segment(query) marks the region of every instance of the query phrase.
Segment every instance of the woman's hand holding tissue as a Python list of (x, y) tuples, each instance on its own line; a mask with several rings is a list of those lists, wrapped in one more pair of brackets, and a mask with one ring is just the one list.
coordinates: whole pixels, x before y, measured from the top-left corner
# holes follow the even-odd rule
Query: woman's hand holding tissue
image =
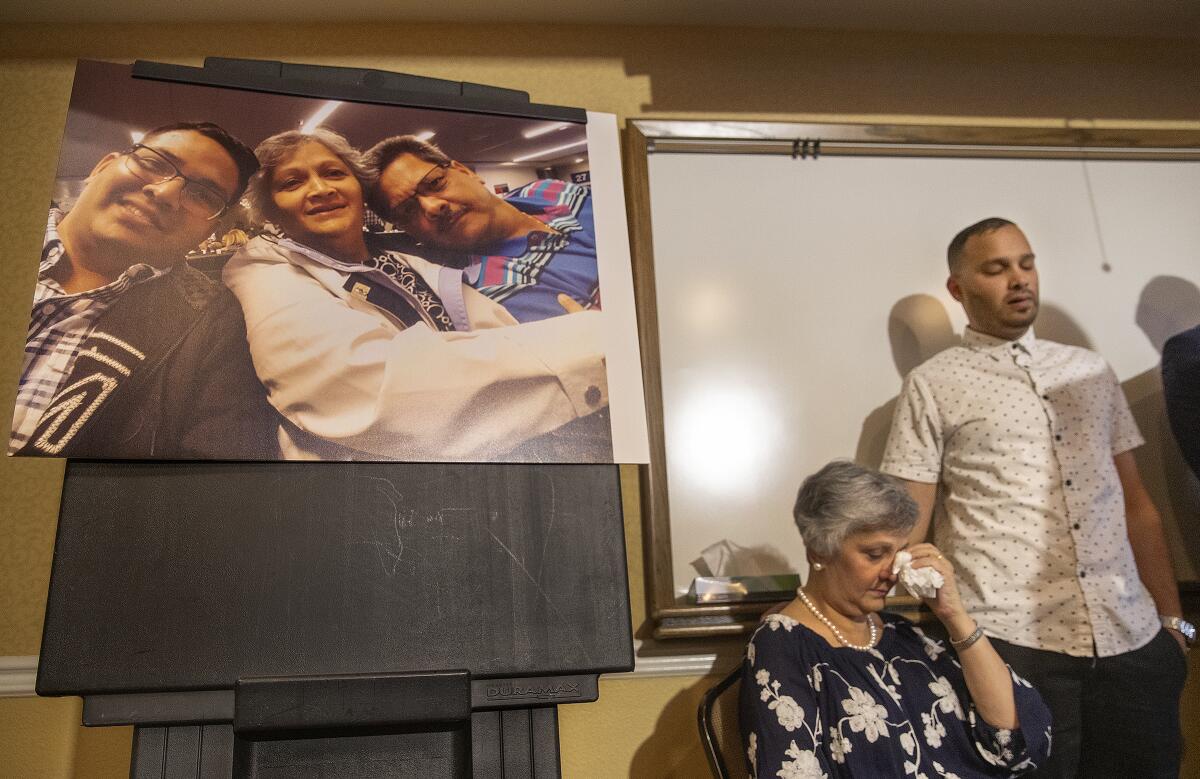
[[(974, 622), (964, 609), (958, 592), (953, 566), (933, 544), (921, 543), (897, 554), (893, 565), (906, 589), (923, 599), (936, 616), (947, 628), (953, 637), (958, 637), (974, 629)], [(910, 555), (908, 560), (901, 559), (903, 555)]]

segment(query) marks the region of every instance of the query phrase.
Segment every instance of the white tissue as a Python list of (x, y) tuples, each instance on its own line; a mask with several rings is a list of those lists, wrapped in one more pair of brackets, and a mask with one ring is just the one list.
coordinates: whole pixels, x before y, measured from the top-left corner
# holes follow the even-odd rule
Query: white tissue
[(912, 556), (908, 551), (900, 551), (895, 556), (892, 569), (892, 574), (899, 574), (900, 581), (911, 594), (924, 599), (935, 598), (937, 589), (944, 585), (945, 581), (941, 573), (931, 567), (925, 567), (916, 570), (911, 566)]
[[(758, 576), (769, 575), (780, 568), (769, 565), (763, 565), (760, 561), (762, 554), (761, 548), (744, 547), (725, 539), (710, 545), (700, 552), (700, 557), (691, 564), (701, 576), (721, 577), (736, 576)], [(775, 563), (773, 559), (767, 563)]]

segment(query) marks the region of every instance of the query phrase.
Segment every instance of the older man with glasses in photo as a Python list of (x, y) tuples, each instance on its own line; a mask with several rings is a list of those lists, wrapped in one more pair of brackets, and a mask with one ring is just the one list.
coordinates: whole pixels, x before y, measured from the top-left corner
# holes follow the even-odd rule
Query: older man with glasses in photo
[(153, 129), (128, 151), (107, 153), (93, 168), (76, 203), (67, 214), (52, 208), (42, 252), (10, 440), (9, 454), (85, 457), (156, 458), (274, 458), (278, 451), (276, 418), (252, 369), (240, 307), (229, 292), (184, 262), (186, 254), (217, 229), (221, 218), (239, 199), (258, 163), (250, 149), (213, 123), (180, 123)]
[(540, 179), (501, 196), (494, 194), (479, 175), (429, 142), (412, 135), (385, 138), (367, 152), (365, 162), (374, 184), (368, 202), (379, 216), (393, 222), (435, 253), (416, 251), (436, 262), (464, 267), (467, 282), (503, 306), (520, 322), (535, 321), (586, 308), (600, 308), (596, 242), (590, 188), (555, 179)]

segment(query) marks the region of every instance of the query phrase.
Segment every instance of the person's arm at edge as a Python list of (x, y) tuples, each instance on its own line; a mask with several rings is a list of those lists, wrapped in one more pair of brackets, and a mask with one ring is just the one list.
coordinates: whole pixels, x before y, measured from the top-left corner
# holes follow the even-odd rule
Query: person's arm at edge
[(1163, 394), (1170, 426), (1184, 459), (1195, 474), (1200, 478), (1200, 327), (1176, 335), (1166, 341), (1162, 351), (1162, 372)]
[(916, 369), (905, 378), (895, 409), (885, 450), (879, 470), (900, 480), (918, 507), (917, 521), (907, 540), (910, 546), (924, 542), (928, 536), (935, 504), (943, 457), (942, 424), (934, 393)]
[[(1008, 667), (984, 634), (975, 643), (957, 653), (966, 684), (980, 716), (993, 727), (1012, 729), (1019, 727), (1012, 677)], [(970, 636), (979, 625), (966, 612), (962, 612), (943, 621), (951, 638), (960, 641)]]
[(910, 496), (916, 502), (918, 509), (917, 521), (909, 535), (908, 542), (910, 546), (925, 542), (928, 538), (937, 492), (938, 484), (901, 479)]
[[(1160, 516), (1142, 481), (1132, 450), (1114, 455), (1114, 462), (1124, 495), (1127, 532), (1140, 578), (1152, 597), (1160, 614), (1166, 616), (1183, 616), (1178, 587)], [(1183, 650), (1187, 650), (1186, 640), (1178, 631), (1170, 630)]]
[[(1014, 729), (1019, 726), (1012, 676), (1007, 666), (984, 634), (968, 647), (956, 651), (968, 690), (979, 714), (987, 723), (996, 728)], [(952, 564), (932, 544), (918, 543), (910, 547), (914, 559), (913, 568), (932, 567), (944, 576), (944, 584), (937, 590), (934, 598), (925, 599), (926, 604), (946, 629), (951, 641), (962, 641), (974, 633), (979, 626), (963, 606), (958, 590), (956, 573)]]

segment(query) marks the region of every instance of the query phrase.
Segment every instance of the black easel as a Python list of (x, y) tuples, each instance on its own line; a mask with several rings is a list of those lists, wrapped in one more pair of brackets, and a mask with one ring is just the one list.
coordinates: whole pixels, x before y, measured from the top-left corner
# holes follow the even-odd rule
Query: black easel
[(631, 669), (632, 655), (618, 472), (612, 465), (306, 463), (139, 463), (70, 461), (65, 479), (38, 678), (39, 695), (83, 694), (85, 725), (136, 725), (133, 776), (549, 777), (558, 776), (557, 704), (596, 700), (598, 673)]

